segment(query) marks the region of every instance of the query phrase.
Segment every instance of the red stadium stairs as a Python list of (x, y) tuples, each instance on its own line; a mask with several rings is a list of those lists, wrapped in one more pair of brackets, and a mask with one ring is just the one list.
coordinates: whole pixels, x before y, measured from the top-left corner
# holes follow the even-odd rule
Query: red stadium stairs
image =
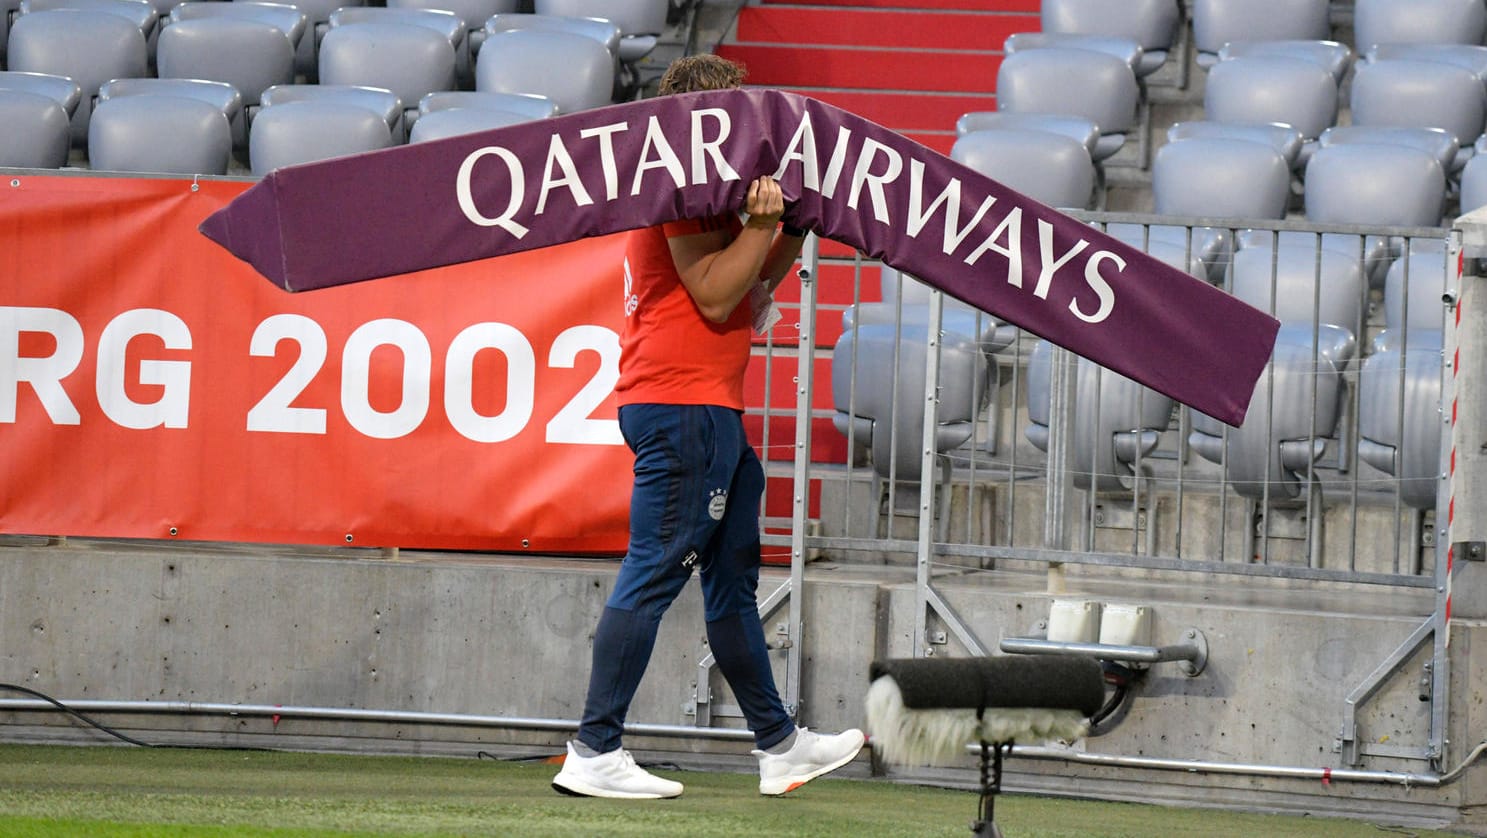
[[(1039, 30), (1038, 0), (892, 0), (793, 2), (766, 2), (744, 6), (716, 52), (748, 67), (748, 84), (774, 87), (811, 96), (862, 116), (946, 154), (953, 143), (955, 122), (965, 111), (995, 110), (995, 85), (1005, 39), (1015, 32)], [(768, 484), (765, 502), (766, 530), (788, 535), (794, 492), (789, 468), (794, 456), (795, 354), (799, 326), (798, 285), (787, 281), (778, 297), (786, 316), (774, 331), (772, 352), (766, 353), (762, 338), (746, 381), (747, 427), (766, 465)], [(823, 240), (817, 280), (818, 315), (815, 322), (812, 457), (818, 462), (844, 463), (848, 455), (846, 441), (831, 423), (830, 353), (841, 332), (841, 312), (859, 295), (864, 302), (878, 299), (876, 266), (868, 266), (859, 273), (851, 249)], [(765, 547), (765, 562), (789, 564), (788, 549)], [(821, 485), (817, 478), (807, 494), (811, 518), (817, 514)]]

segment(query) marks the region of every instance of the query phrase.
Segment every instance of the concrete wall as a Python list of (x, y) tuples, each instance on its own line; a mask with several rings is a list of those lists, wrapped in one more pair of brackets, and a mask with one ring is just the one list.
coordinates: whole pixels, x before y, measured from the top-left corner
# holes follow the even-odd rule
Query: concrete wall
[[(581, 712), (592, 630), (613, 578), (614, 562), (404, 553), (395, 560), (360, 551), (307, 552), (146, 544), (71, 543), (0, 546), (0, 679), (65, 699), (211, 702), (346, 708), (571, 720)], [(1156, 644), (1174, 643), (1188, 627), (1201, 630), (1211, 647), (1208, 668), (1195, 679), (1157, 663), (1116, 729), (1074, 747), (1094, 753), (1305, 767), (1341, 766), (1335, 752), (1346, 696), (1420, 623), (1434, 592), (1248, 579), (1195, 584), (1191, 578), (1121, 578), (1095, 569), (1072, 569), (1067, 597), (1150, 605)], [(1099, 767), (1013, 757), (1008, 787), (1049, 793), (1345, 814), (1414, 823), (1458, 822), (1487, 797), (1480, 768), (1444, 789)], [(807, 569), (800, 721), (821, 729), (862, 724), (868, 664), (876, 657), (909, 655), (916, 608), (911, 567), (816, 563)], [(146, 739), (313, 749), (468, 754), (479, 748), (517, 753), (552, 753), (567, 733), (483, 724), (424, 724), (110, 713), (102, 718)], [(630, 721), (678, 727), (694, 724), (698, 662), (706, 653), (695, 583), (670, 612)], [(1002, 637), (1033, 634), (1051, 601), (1042, 573), (965, 571), (938, 577), (934, 585), (989, 649)], [(1416, 654), (1358, 715), (1363, 768), (1429, 774), (1432, 767), (1416, 757), (1429, 741), (1429, 705), (1418, 698), (1426, 654)], [(1452, 638), (1454, 678), (1448, 766), (1483, 737), (1481, 623), (1457, 621)], [(629, 745), (686, 764), (749, 770), (746, 738), (633, 736)], [(61, 714), (0, 707), (0, 740), (107, 741)], [(894, 771), (895, 776), (971, 785), (974, 762), (945, 771)], [(725, 711), (732, 701), (716, 672), (710, 678), (715, 725), (739, 726)], [(782, 571), (769, 571), (762, 592), (786, 580)], [(941, 654), (961, 654), (952, 637)], [(782, 680), (786, 651), (775, 652)], [(865, 758), (851, 772), (869, 773)]]

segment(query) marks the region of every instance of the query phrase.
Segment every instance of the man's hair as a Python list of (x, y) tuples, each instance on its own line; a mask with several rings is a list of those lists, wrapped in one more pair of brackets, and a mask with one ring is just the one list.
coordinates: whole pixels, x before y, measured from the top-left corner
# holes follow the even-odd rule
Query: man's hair
[(729, 89), (741, 86), (747, 71), (741, 64), (713, 54), (705, 53), (678, 58), (670, 64), (660, 80), (658, 92), (662, 95), (700, 91)]

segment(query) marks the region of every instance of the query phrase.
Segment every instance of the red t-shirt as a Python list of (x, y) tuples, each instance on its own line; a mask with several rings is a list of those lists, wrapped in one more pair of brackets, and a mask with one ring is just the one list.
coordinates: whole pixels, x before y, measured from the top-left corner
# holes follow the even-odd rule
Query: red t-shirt
[(620, 376), (616, 388), (618, 403), (705, 404), (743, 410), (743, 379), (750, 352), (751, 315), (747, 299), (738, 305), (724, 324), (713, 323), (701, 313), (677, 273), (667, 239), (726, 228), (736, 236), (742, 224), (734, 214), (704, 219), (689, 219), (633, 231), (628, 235), (625, 271), (625, 326), (621, 342)]

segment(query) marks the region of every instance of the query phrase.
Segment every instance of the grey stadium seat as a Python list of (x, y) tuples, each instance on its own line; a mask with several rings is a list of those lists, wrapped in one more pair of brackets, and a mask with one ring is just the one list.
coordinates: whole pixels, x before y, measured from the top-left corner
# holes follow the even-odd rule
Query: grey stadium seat
[(541, 14), (607, 19), (620, 29), (620, 37), (615, 54), (621, 64), (621, 94), (633, 92), (636, 76), (635, 65), (654, 50), (666, 25), (671, 0), (534, 0), (534, 11)]
[[(831, 386), (834, 407), (833, 424), (856, 448), (866, 448), (871, 456), (879, 515), (887, 479), (925, 484), (933, 477), (922, 474), (927, 342), (923, 323), (904, 325), (901, 341), (899, 327), (892, 323), (868, 323), (843, 333), (833, 348)], [(945, 332), (940, 345), (941, 398), (938, 402), (934, 444), (940, 471), (933, 484), (938, 491), (947, 491), (951, 464), (943, 455), (973, 439), (980, 410), (994, 397), (997, 382), (973, 337)], [(945, 533), (949, 516), (941, 516), (940, 533)]]
[(604, 19), (519, 12), (493, 15), (485, 21), (484, 30), (486, 37), (500, 32), (535, 28), (568, 32), (591, 38), (603, 44), (618, 62), (619, 46), (622, 34), (618, 25)]
[(1450, 43), (1481, 44), (1487, 31), (1487, 8), (1478, 0), (1355, 0), (1353, 20), (1356, 48), (1361, 54), (1374, 45), (1397, 43)]
[(468, 29), (463, 18), (449, 11), (441, 10), (378, 6), (350, 6), (332, 12), (327, 22), (330, 29), (349, 23), (407, 23), (430, 28), (447, 38), (455, 51), (455, 72), (458, 82), (473, 80), (473, 71), (467, 41)]
[(203, 17), (174, 22), (161, 32), (157, 56), (159, 75), (163, 78), (205, 79), (230, 84), (237, 90), (249, 117), (256, 111), (263, 91), (272, 85), (292, 82), (294, 73), (294, 49), (288, 35), (278, 27), (258, 21), (231, 17)]
[(304, 38), (308, 27), (308, 17), (295, 5), (271, 2), (256, 2), (252, 0), (233, 0), (227, 3), (216, 0), (187, 0), (176, 5), (168, 12), (171, 23), (205, 17), (224, 16), (256, 21), (274, 26), (284, 32), (296, 49)]
[(1326, 223), (1427, 227), (1441, 224), (1445, 191), (1445, 177), (1435, 157), (1423, 150), (1405, 145), (1374, 143), (1346, 143), (1329, 145), (1318, 150), (1308, 164), (1305, 199), (1307, 220)]
[(1040, 6), (1040, 29), (1047, 33), (1117, 36), (1135, 40), (1142, 52), (1135, 70), (1139, 76), (1146, 76), (1162, 66), (1176, 41), (1182, 21), (1182, 7), (1176, 0), (1044, 0)]
[(1353, 65), (1354, 52), (1346, 45), (1332, 40), (1271, 40), (1230, 42), (1219, 49), (1218, 58), (1220, 62), (1234, 58), (1248, 56), (1273, 57), (1290, 57), (1313, 62), (1327, 70), (1333, 77), (1335, 83), (1341, 84)]
[(232, 149), (231, 129), (228, 118), (219, 108), (200, 99), (156, 94), (111, 97), (100, 102), (90, 123), (89, 162), (92, 169), (104, 171), (225, 175)]
[(522, 0), (388, 0), (388, 8), (429, 9), (451, 12), (461, 19), (466, 29), (465, 44), (466, 58), (472, 68), (475, 56), (485, 37), (484, 24), (494, 14), (518, 12), (523, 4)]
[(60, 9), (72, 9), (104, 12), (122, 17), (137, 27), (148, 41), (154, 34), (159, 16), (159, 11), (153, 5), (145, 0), (22, 0), (19, 11), (21, 15), (42, 11)]
[[(904, 322), (928, 325), (931, 288), (915, 278), (887, 265), (881, 265), (879, 271), (880, 302), (862, 302), (843, 311), (843, 328), (848, 331), (858, 324)], [(1016, 327), (947, 295), (943, 299), (941, 326), (944, 331), (973, 337), (985, 353), (991, 355), (1011, 345), (1017, 338), (1019, 331)]]
[(512, 93), (533, 93), (550, 97), (562, 114), (611, 104), (615, 80), (614, 56), (596, 40), (568, 32), (533, 29), (499, 31), (489, 35), (477, 59), (476, 90)]
[(1390, 347), (1369, 356), (1360, 373), (1358, 419), (1360, 459), (1398, 479), (1398, 497), (1404, 505), (1419, 509), (1435, 508), (1443, 471), (1441, 460), (1442, 333), (1436, 332), (1423, 333), (1407, 347)]
[(1192, 120), (1173, 123), (1167, 131), (1168, 143), (1185, 139), (1211, 137), (1246, 140), (1268, 145), (1281, 154), (1289, 167), (1294, 168), (1300, 165), (1300, 154), (1303, 144), (1303, 139), (1298, 131), (1288, 126), (1275, 123), (1259, 122), (1252, 123), (1240, 122), (1221, 122), (1209, 120)]
[(309, 100), (277, 105), (262, 110), (253, 124), (250, 136), (250, 164), (254, 175), (263, 176), (277, 168), (389, 147), (395, 143), (385, 121), (370, 109), (342, 102)]
[(1084, 117), (1045, 113), (1017, 113), (1002, 111), (973, 111), (961, 115), (956, 122), (956, 135), (961, 136), (974, 131), (1004, 128), (1015, 128), (1044, 131), (1070, 137), (1083, 144), (1093, 160), (1097, 148), (1100, 133), (1098, 124)]
[(1460, 174), (1460, 213), (1464, 214), (1487, 205), (1487, 155), (1477, 154), (1468, 161)]
[(1277, 123), (1287, 125), (1297, 130), (1308, 145), (1303, 147), (1302, 160), (1309, 156), (1309, 147), (1324, 130), (1336, 122), (1338, 114), (1338, 87), (1331, 74), (1316, 63), (1296, 58), (1255, 56), (1235, 58), (1215, 64), (1209, 71), (1204, 98), (1205, 118), (1212, 121), (1250, 123)]
[(219, 110), (228, 121), (230, 126), (234, 145), (246, 146), (246, 119), (243, 111), (242, 98), (235, 88), (225, 83), (199, 79), (153, 78), (111, 80), (100, 88), (98, 100), (100, 105), (109, 99), (141, 95), (179, 97), (189, 98), (204, 102)]
[(1020, 52), (1006, 57), (999, 68), (996, 84), (998, 110), (1011, 112), (1054, 113), (1084, 117), (1096, 123), (1102, 134), (1094, 157), (1102, 161), (1122, 146), (1127, 132), (1136, 127), (1139, 90), (1135, 76), (1127, 64), (1108, 54), (1078, 49), (1051, 47)]
[(1285, 216), (1290, 193), (1290, 168), (1283, 154), (1271, 145), (1240, 139), (1210, 136), (1189, 138), (1167, 143), (1158, 150), (1152, 164), (1152, 188), (1155, 211), (1161, 215), (1203, 216), (1246, 219), (1279, 219)]
[(40, 95), (53, 99), (61, 105), (70, 119), (80, 103), (82, 89), (70, 78), (61, 75), (10, 70), (12, 71), (0, 71), (0, 90), (12, 90)]
[[(1077, 360), (1071, 466), (1076, 488), (1103, 492), (1129, 490), (1141, 474), (1136, 465), (1154, 451), (1170, 421), (1174, 400), (1082, 357)], [(1048, 451), (1050, 433), (1051, 377), (1054, 347), (1046, 341), (1039, 341), (1028, 356), (1027, 401), (1029, 425), (1023, 430), (1026, 437), (1038, 449)]]
[(414, 126), (410, 138), (411, 143), (423, 142), (494, 129), (531, 121), (532, 117), (519, 113), (489, 108), (447, 108), (422, 115)]
[(404, 122), (404, 104), (393, 92), (382, 88), (353, 85), (329, 84), (288, 84), (273, 86), (264, 91), (261, 104), (266, 108), (291, 102), (312, 100), (319, 101), (335, 101), (367, 108), (385, 121), (393, 137), (399, 141), (407, 136), (408, 132)]
[(20, 17), (13, 23), (8, 48), (8, 68), (12, 70), (60, 75), (72, 79), (81, 91), (81, 98), (72, 118), (72, 138), (75, 145), (85, 144), (93, 98), (103, 83), (116, 78), (148, 76), (148, 59), (145, 38), (138, 28), (122, 17), (95, 11), (60, 9), (35, 12)]
[(38, 168), (53, 169), (60, 168), (67, 163), (71, 142), (69, 118), (62, 104), (52, 97), (20, 90), (0, 88), (0, 131), (7, 139), (0, 147), (0, 167)]
[[(1008, 56), (1025, 50), (1057, 47), (1089, 50), (1108, 54), (1126, 63), (1138, 78), (1143, 75), (1142, 70), (1148, 66), (1143, 63), (1144, 52), (1139, 42), (1132, 38), (1118, 36), (1039, 32), (1019, 32), (1011, 35), (1004, 41), (1003, 52)], [(1153, 66), (1148, 72), (1156, 70)]]
[(1333, 145), (1359, 143), (1399, 145), (1423, 151), (1435, 159), (1443, 172), (1449, 173), (1458, 159), (1460, 146), (1455, 137), (1444, 129), (1419, 127), (1375, 125), (1348, 125), (1344, 126), (1334, 126), (1324, 131), (1319, 140), (1319, 146), (1323, 148)]
[(1413, 60), (1437, 62), (1452, 64), (1467, 69), (1487, 86), (1487, 46), (1474, 44), (1436, 43), (1393, 43), (1374, 45), (1362, 54), (1362, 59), (1369, 62), (1392, 60)]
[(427, 27), (403, 23), (351, 23), (333, 27), (326, 33), (320, 48), (320, 84), (371, 86), (391, 90), (404, 105), (404, 124), (411, 125), (418, 117), (416, 103), (430, 91), (454, 89), (456, 82), (456, 52), (451, 42), (444, 36)]
[(1356, 69), (1352, 83), (1350, 101), (1353, 125), (1384, 125), (1440, 128), (1453, 134), (1461, 148), (1455, 168), (1459, 168), (1473, 152), (1472, 144), (1482, 135), (1487, 112), (1482, 83), (1473, 73), (1459, 66), (1440, 62), (1405, 60), (1386, 60), (1360, 64)]
[(520, 114), (530, 119), (546, 118), (558, 115), (557, 106), (549, 97), (533, 94), (502, 93), (487, 91), (437, 91), (425, 95), (418, 103), (420, 113), (426, 115), (434, 111), (450, 108), (486, 108)]
[(1208, 68), (1218, 61), (1218, 53), (1227, 43), (1249, 41), (1301, 40), (1326, 40), (1331, 37), (1330, 14), (1330, 0), (1200, 0), (1193, 0), (1191, 9), (1194, 44), (1197, 64)]
[(1378, 350), (1415, 342), (1421, 337), (1434, 335), (1436, 340), (1447, 324), (1447, 309), (1442, 299), (1447, 287), (1447, 251), (1443, 239), (1420, 239), (1413, 242), (1409, 252), (1392, 263), (1386, 277), (1383, 294), (1384, 330), (1371, 342), (1374, 349)]
[(1025, 129), (1002, 128), (968, 133), (956, 139), (949, 155), (952, 159), (1037, 201), (1059, 208), (1083, 209), (1090, 206), (1095, 182), (1095, 168), (1084, 145), (1077, 140), (1061, 134)]
[[(1313, 484), (1310, 471), (1326, 449), (1327, 439), (1335, 435), (1342, 408), (1344, 387), (1342, 373), (1329, 359), (1315, 354), (1311, 345), (1312, 326), (1292, 324), (1281, 326), (1270, 365), (1259, 376), (1245, 420), (1239, 428), (1229, 428), (1200, 413), (1194, 413), (1189, 441), (1194, 451), (1207, 460), (1225, 465), (1225, 480), (1242, 496), (1257, 502), (1267, 497), (1272, 503), (1302, 499)], [(1322, 342), (1335, 342), (1328, 334), (1337, 328), (1323, 325), (1320, 329)]]

